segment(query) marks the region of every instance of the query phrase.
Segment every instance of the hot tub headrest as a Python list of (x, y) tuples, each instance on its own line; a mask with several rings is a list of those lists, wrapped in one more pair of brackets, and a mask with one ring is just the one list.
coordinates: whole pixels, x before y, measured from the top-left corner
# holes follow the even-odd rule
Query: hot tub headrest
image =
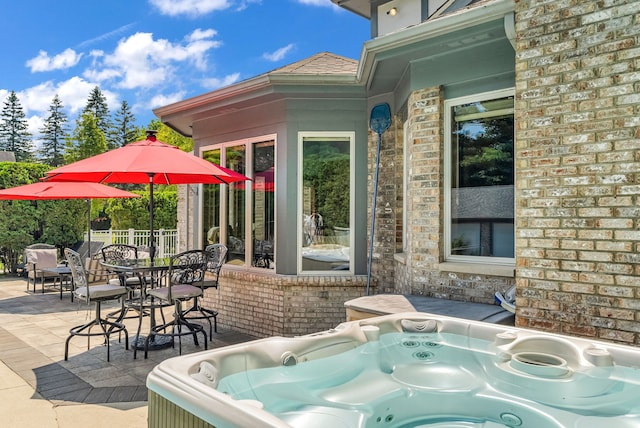
[(401, 325), (404, 332), (426, 333), (437, 332), (437, 324), (436, 320), (431, 319), (423, 320), (417, 320), (403, 319), (401, 321)]
[(193, 379), (194, 379), (206, 385), (216, 388), (218, 384), (218, 371), (214, 365), (206, 361), (202, 361), (199, 367), (199, 371), (191, 375)]

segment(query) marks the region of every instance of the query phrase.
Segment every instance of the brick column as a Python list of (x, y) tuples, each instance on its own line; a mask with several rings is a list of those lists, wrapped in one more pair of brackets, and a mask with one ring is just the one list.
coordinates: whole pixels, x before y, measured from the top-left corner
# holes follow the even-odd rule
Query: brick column
[(407, 160), (409, 164), (408, 203), (408, 214), (407, 218), (409, 266), (411, 293), (450, 298), (440, 287), (443, 283), (439, 278), (437, 267), (441, 258), (444, 237), (442, 224), (443, 208), (443, 99), (440, 87), (432, 87), (414, 91), (410, 96), (408, 101), (409, 139)]
[(640, 2), (634, 1), (516, 0), (516, 162), (517, 192), (516, 196), (517, 320), (519, 326), (640, 345), (640, 228), (638, 198), (640, 191)]
[[(393, 116), (391, 126), (381, 135), (381, 146), (378, 179), (378, 187), (374, 236), (372, 275), (376, 285), (375, 293), (394, 293), (394, 255), (396, 248), (396, 231), (398, 218), (402, 219), (402, 213), (397, 208), (396, 202), (399, 196), (401, 187), (397, 183), (397, 170), (402, 171), (402, 164), (396, 162), (398, 154), (397, 141), (402, 139), (402, 122)], [(369, 197), (367, 234), (370, 234), (371, 211), (372, 207), (378, 138), (378, 133), (370, 132), (369, 137), (369, 166), (368, 193)]]

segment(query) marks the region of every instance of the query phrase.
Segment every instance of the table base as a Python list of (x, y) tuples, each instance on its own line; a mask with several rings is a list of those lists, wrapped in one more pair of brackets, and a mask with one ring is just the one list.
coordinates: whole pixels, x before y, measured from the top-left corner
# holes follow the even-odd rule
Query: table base
[[(172, 337), (164, 336), (155, 336), (149, 341), (148, 350), (154, 350), (165, 349), (173, 346), (174, 342)], [(145, 346), (146, 336), (134, 336), (130, 341), (130, 346), (134, 349), (140, 350), (144, 350)]]

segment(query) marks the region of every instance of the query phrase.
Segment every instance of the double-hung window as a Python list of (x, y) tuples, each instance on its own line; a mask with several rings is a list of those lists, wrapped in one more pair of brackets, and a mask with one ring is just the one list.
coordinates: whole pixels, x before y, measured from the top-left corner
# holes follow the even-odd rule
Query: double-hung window
[(503, 90), (479, 95), (446, 100), (445, 108), (445, 260), (455, 262), (485, 263), (509, 265), (514, 263), (514, 99), (512, 90)]

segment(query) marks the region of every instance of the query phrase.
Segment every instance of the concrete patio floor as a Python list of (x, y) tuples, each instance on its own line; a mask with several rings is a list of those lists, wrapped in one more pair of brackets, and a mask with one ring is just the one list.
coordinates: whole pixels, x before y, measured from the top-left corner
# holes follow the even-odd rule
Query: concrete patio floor
[[(27, 291), (25, 279), (5, 274), (0, 276), (0, 402), (1, 426), (73, 428), (83, 426), (101, 427), (124, 426), (134, 428), (147, 426), (147, 401), (146, 377), (156, 364), (168, 358), (179, 355), (178, 347), (151, 351), (147, 360), (143, 359), (143, 352), (138, 351), (138, 357), (134, 361), (132, 348), (125, 350), (124, 342), (119, 343), (116, 335), (112, 336), (110, 363), (101, 339), (93, 337), (88, 350), (86, 337), (75, 337), (71, 340), (68, 361), (64, 361), (64, 343), (68, 335), (69, 328), (86, 322), (93, 317), (93, 306), (71, 301), (69, 292), (65, 291), (62, 300), (57, 290), (49, 289), (44, 294)], [(254, 337), (229, 331), (219, 331), (209, 344), (209, 349), (247, 341)], [(190, 338), (183, 338), (183, 355), (203, 350), (202, 343), (197, 348)], [(137, 319), (126, 319), (125, 323), (131, 339), (137, 328)], [(103, 305), (103, 312), (114, 310), (118, 305)], [(147, 317), (142, 330), (148, 329)]]

